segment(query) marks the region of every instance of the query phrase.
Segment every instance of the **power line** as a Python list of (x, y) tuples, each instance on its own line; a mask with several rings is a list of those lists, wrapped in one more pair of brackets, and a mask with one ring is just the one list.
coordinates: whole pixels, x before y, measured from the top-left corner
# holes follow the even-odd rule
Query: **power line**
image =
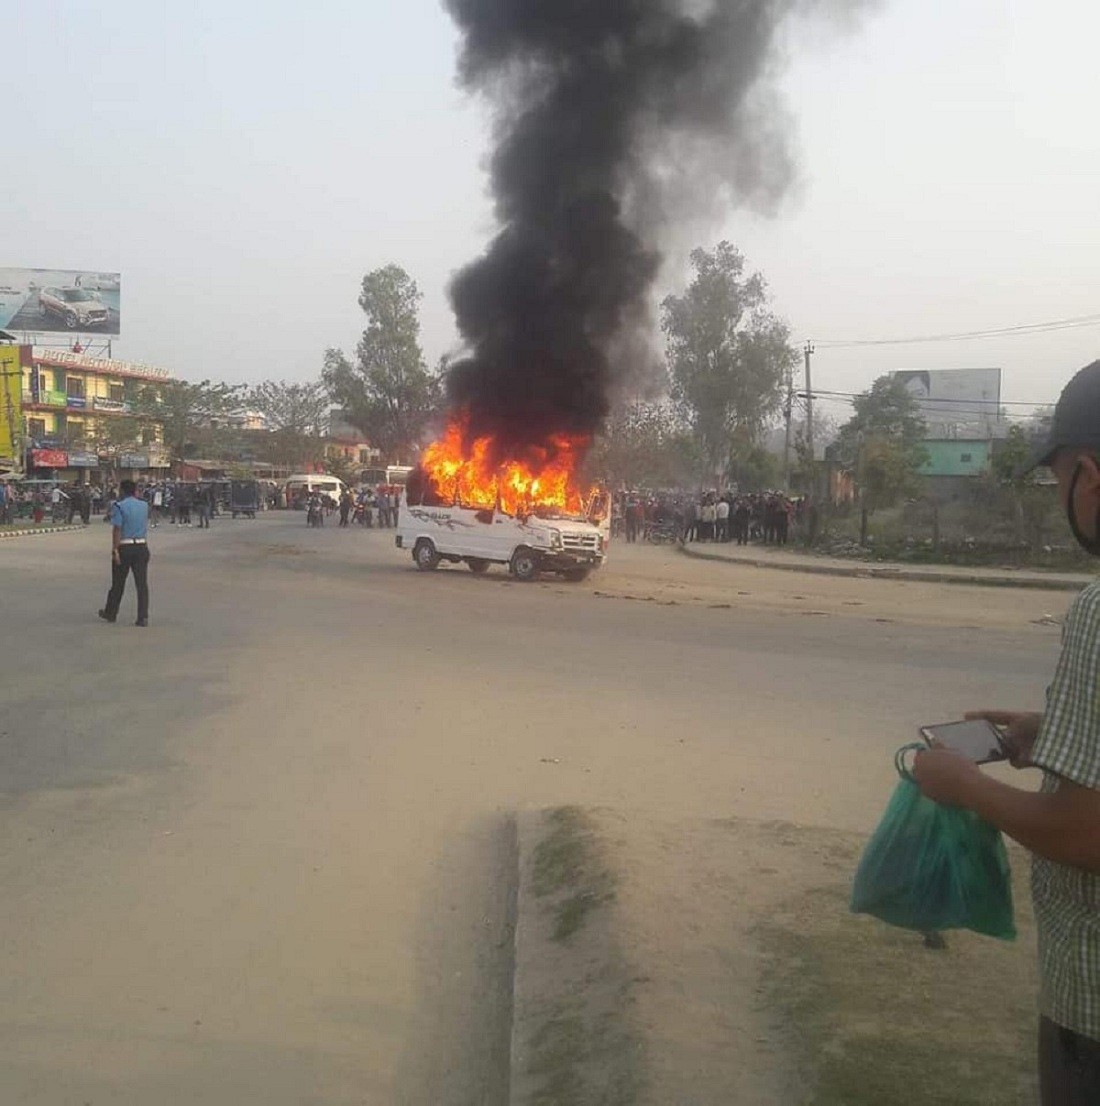
[(816, 341), (816, 345), (824, 349), (840, 349), (845, 348), (975, 340), (1019, 336), (1100, 325), (1100, 313), (1038, 323), (1024, 324), (973, 331), (893, 338), (869, 339), (841, 339)]
[[(973, 408), (955, 407), (938, 407), (934, 410), (921, 412), (925, 417), (935, 420), (953, 416), (960, 421), (967, 420), (973, 421), (1006, 419), (1011, 420), (1027, 416), (1028, 412), (1018, 411), (1001, 412), (1000, 407), (996, 410), (977, 410)], [(825, 395), (815, 392), (815, 400), (819, 402), (841, 404), (849, 407), (853, 406), (855, 397), (846, 395)], [(800, 400), (804, 399), (804, 393), (796, 397)], [(1053, 405), (1042, 405), (1049, 408)]]
[[(1050, 402), (1012, 401), (985, 399), (971, 399), (963, 397), (949, 398), (913, 397), (918, 404), (926, 404), (941, 403), (955, 405), (972, 404), (992, 407), (1015, 406), (1035, 408), (1052, 407), (1056, 405)], [(812, 397), (836, 397), (850, 399), (861, 397), (864, 393), (857, 393), (832, 390), (815, 389)], [(805, 397), (806, 393), (799, 393), (800, 397)]]

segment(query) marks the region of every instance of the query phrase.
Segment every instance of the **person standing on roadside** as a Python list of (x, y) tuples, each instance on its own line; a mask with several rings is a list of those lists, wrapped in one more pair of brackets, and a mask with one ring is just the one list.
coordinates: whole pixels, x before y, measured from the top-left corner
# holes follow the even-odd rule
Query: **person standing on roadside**
[[(913, 775), (924, 794), (940, 804), (971, 810), (1033, 853), (1032, 890), (1038, 933), (1040, 981), (1039, 1071), (1043, 1106), (1092, 1106), (1100, 1101), (1100, 584), (1099, 580), (1085, 588), (1071, 606), (1064, 626), (1062, 651), (1042, 713), (983, 711), (971, 715), (1004, 727), (1004, 740), (1015, 768), (1039, 768), (1044, 776), (1039, 792), (1021, 790), (984, 774), (976, 764), (951, 750), (936, 748), (917, 754)], [(1063, 391), (1053, 418), (1049, 439), (1033, 458), (1033, 467), (1048, 465), (1057, 477), (1060, 500), (1076, 539), (1089, 554), (1100, 556), (1100, 364), (1098, 360), (1079, 372)]]
[(199, 486), (196, 490), (195, 502), (198, 518), (198, 528), (210, 528), (210, 489)]
[(120, 485), (120, 497), (111, 510), (112, 538), (112, 582), (105, 607), (97, 613), (100, 618), (112, 624), (116, 621), (128, 574), (133, 572), (137, 594), (137, 617), (135, 626), (148, 626), (149, 594), (147, 576), (150, 555), (147, 542), (149, 504), (137, 496), (135, 481), (123, 480)]
[(631, 493), (627, 501), (625, 509), (625, 538), (628, 543), (636, 543), (639, 526), (640, 507), (634, 494)]
[(193, 498), (192, 489), (184, 483), (180, 483), (177, 487), (177, 491), (179, 498), (179, 526), (192, 527), (191, 512), (193, 504)]
[(724, 543), (729, 541), (729, 530), (730, 504), (728, 496), (723, 495), (715, 505), (716, 516), (715, 531), (715, 541)]

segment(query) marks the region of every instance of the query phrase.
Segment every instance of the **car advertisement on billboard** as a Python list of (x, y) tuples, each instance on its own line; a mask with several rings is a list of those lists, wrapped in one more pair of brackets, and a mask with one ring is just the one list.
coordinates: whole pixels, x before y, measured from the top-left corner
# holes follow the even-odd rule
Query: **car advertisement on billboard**
[(120, 334), (120, 274), (108, 272), (7, 268), (0, 268), (0, 329), (26, 333), (70, 333), (116, 335)]

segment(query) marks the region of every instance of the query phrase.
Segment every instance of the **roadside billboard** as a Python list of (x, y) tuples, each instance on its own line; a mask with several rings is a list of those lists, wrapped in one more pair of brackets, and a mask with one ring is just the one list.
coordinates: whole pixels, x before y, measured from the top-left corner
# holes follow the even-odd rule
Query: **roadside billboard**
[(22, 379), (23, 357), (21, 352), (25, 347), (14, 345), (0, 345), (0, 462), (7, 467), (22, 468), (21, 450), (22, 434)]
[(926, 437), (931, 440), (947, 440), (962, 439), (985, 440), (1002, 437), (1008, 432), (1001, 408), (1001, 368), (979, 368), (950, 370), (901, 370), (893, 373), (917, 401), (926, 424)]
[(115, 335), (120, 334), (120, 274), (109, 272), (7, 268), (0, 268), (0, 328), (31, 333), (81, 333)]

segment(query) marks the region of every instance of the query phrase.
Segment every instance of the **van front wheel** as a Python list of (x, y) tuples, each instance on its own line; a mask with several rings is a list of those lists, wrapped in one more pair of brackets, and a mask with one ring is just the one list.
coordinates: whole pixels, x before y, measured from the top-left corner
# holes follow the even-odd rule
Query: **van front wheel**
[(529, 549), (521, 548), (514, 553), (511, 564), (511, 571), (518, 580), (525, 582), (533, 581), (538, 577), (540, 570), (540, 564), (537, 555)]
[(440, 557), (433, 543), (425, 538), (417, 542), (413, 552), (413, 558), (418, 569), (425, 572), (435, 570), (440, 562)]

